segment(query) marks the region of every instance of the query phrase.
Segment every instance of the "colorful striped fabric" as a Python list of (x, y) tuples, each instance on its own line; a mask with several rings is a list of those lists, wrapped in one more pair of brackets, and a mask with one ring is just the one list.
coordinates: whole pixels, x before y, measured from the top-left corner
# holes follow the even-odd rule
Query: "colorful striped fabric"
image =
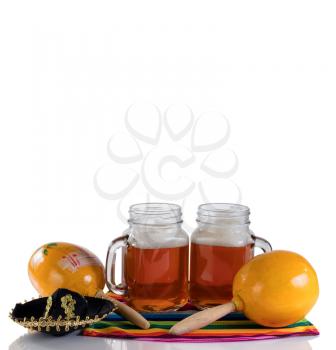
[(199, 330), (188, 333), (182, 336), (173, 336), (168, 334), (168, 330), (178, 321), (188, 316), (195, 311), (189, 310), (172, 312), (162, 313), (143, 313), (144, 317), (150, 321), (151, 327), (147, 330), (140, 329), (116, 314), (112, 314), (103, 321), (97, 323), (83, 330), (82, 335), (88, 336), (126, 338), (131, 338), (139, 340), (174, 342), (219, 342), (248, 340), (267, 339), (281, 337), (309, 335), (318, 335), (319, 333), (315, 326), (305, 319), (284, 328), (266, 328), (255, 323), (249, 320), (241, 313), (233, 313)]

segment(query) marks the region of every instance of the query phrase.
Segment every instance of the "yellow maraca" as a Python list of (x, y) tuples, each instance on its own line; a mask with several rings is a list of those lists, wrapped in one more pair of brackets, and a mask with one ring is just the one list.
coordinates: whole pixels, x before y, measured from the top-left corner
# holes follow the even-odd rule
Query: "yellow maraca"
[(233, 282), (233, 297), (231, 302), (198, 312), (187, 318), (179, 322), (170, 329), (170, 334), (180, 335), (205, 326), (233, 311), (243, 311), (248, 318), (261, 325), (269, 327), (283, 327), (301, 320), (308, 313), (315, 303), (318, 297), (319, 291), (318, 281), (316, 273), (313, 268), (306, 259), (296, 253), (278, 250), (280, 251), (274, 251), (257, 256), (241, 268), (236, 275)]
[(87, 296), (95, 296), (98, 290), (103, 289), (105, 284), (104, 270), (104, 266), (97, 256), (85, 248), (72, 244), (64, 242), (54, 242), (43, 245), (34, 252), (29, 261), (28, 268), (29, 277), (33, 285), (41, 296), (50, 296), (57, 288), (66, 288)]

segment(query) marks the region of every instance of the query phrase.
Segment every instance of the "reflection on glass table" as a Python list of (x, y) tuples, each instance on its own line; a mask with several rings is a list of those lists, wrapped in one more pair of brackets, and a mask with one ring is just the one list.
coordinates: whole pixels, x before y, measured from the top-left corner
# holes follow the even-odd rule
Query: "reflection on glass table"
[(313, 337), (305, 337), (287, 338), (271, 340), (260, 340), (241, 342), (194, 343), (181, 343), (173, 342), (169, 343), (165, 342), (154, 342), (131, 340), (87, 337), (77, 336), (73, 334), (63, 337), (52, 337), (47, 335), (34, 333), (36, 334), (26, 334), (18, 338), (9, 346), (9, 350), (59, 350), (63, 349), (72, 350), (113, 350), (158, 350), (185, 350), (192, 349), (203, 350), (205, 347), (209, 350), (285, 350), (312, 350), (309, 340)]

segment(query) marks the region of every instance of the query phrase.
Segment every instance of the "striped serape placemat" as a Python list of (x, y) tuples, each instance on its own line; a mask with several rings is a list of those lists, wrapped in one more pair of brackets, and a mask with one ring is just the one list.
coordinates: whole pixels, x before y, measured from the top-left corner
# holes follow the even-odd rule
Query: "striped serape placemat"
[(282, 337), (310, 335), (318, 335), (319, 333), (316, 327), (306, 319), (300, 321), (284, 328), (267, 328), (259, 325), (249, 320), (241, 313), (233, 313), (199, 330), (184, 334), (183, 336), (174, 336), (169, 334), (168, 331), (175, 323), (191, 314), (194, 310), (186, 310), (182, 311), (161, 313), (142, 313), (145, 318), (150, 321), (151, 327), (147, 330), (143, 330), (125, 320), (120, 316), (114, 313), (109, 316), (104, 320), (84, 329), (82, 335), (100, 337), (131, 338), (139, 340), (173, 342), (218, 342), (267, 339)]

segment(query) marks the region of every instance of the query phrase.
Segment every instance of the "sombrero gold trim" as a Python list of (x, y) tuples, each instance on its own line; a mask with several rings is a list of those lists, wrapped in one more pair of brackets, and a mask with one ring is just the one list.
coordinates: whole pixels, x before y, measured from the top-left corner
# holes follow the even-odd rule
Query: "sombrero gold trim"
[(16, 323), (30, 330), (36, 330), (41, 331), (42, 328), (45, 328), (48, 333), (51, 327), (55, 327), (57, 332), (60, 332), (60, 327), (65, 327), (65, 331), (69, 331), (70, 327), (76, 329), (79, 327), (84, 327), (100, 321), (106, 317), (117, 309), (115, 307), (111, 312), (100, 317), (97, 315), (93, 318), (90, 319), (88, 316), (83, 320), (80, 319), (80, 316), (78, 316), (74, 319), (64, 319), (60, 316), (55, 320), (50, 316), (46, 318), (42, 317), (36, 319), (32, 316), (28, 321), (26, 317), (22, 320), (13, 317), (11, 312), (9, 317)]

